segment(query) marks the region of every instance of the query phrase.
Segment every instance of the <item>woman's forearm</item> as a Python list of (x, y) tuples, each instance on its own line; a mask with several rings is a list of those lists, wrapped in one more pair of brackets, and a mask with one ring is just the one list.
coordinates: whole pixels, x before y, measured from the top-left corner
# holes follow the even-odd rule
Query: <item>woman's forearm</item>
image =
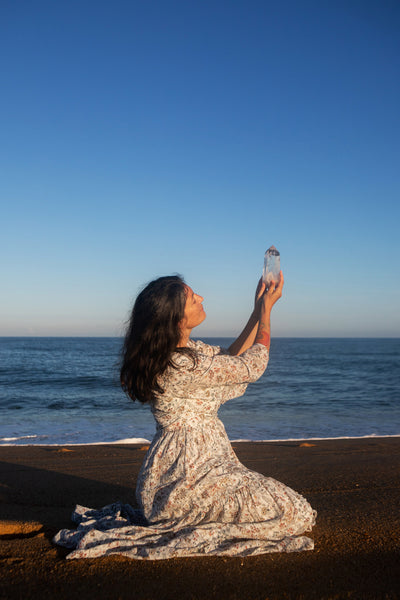
[(261, 306), (261, 299), (265, 289), (265, 285), (260, 277), (256, 290), (254, 308), (249, 320), (241, 333), (235, 341), (231, 345), (228, 352), (232, 355), (240, 355), (254, 344), (256, 335), (258, 329)]
[(248, 322), (242, 332), (229, 348), (230, 355), (239, 355), (256, 343), (263, 344), (269, 351), (270, 345), (270, 316), (272, 308), (276, 302), (282, 295), (282, 290), (284, 282), (282, 271), (281, 270), (279, 283), (277, 286), (270, 284), (268, 290), (260, 278), (256, 293), (255, 306)]
[(278, 286), (270, 285), (268, 289), (263, 293), (260, 311), (260, 316), (255, 342), (264, 345), (269, 352), (270, 346), (270, 317), (272, 308), (277, 301), (281, 298), (284, 281), (282, 270), (280, 272), (280, 280)]
[(262, 307), (261, 312), (259, 323), (255, 338), (255, 342), (264, 345), (269, 351), (270, 347), (270, 316), (271, 310), (265, 307)]
[(239, 355), (249, 348), (254, 344), (256, 336), (258, 330), (259, 322), (258, 318), (255, 312), (253, 311), (246, 325), (241, 333), (235, 341), (231, 345), (228, 350), (231, 355)]

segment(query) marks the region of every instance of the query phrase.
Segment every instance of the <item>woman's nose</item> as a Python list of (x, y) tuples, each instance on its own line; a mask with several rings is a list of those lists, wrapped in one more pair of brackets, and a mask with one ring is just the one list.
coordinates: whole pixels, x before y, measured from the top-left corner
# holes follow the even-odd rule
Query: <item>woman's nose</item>
[(204, 298), (198, 294), (196, 294), (197, 301), (201, 303), (202, 302), (204, 301)]

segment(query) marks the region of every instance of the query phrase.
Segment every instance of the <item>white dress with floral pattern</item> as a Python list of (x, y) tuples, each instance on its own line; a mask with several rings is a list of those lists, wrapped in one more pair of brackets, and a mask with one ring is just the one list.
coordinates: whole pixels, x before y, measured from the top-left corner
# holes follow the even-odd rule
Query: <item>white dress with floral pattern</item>
[(314, 525), (316, 513), (302, 496), (278, 481), (250, 470), (240, 463), (231, 446), (222, 423), (217, 416), (220, 405), (230, 399), (243, 395), (249, 383), (255, 381), (263, 374), (268, 362), (268, 351), (263, 345), (255, 344), (240, 356), (230, 356), (216, 346), (190, 341), (189, 346), (197, 353), (197, 365), (185, 354), (176, 354), (174, 359), (179, 369), (169, 368), (159, 382), (166, 392), (152, 400), (151, 408), (157, 424), (157, 431), (146, 455), (138, 477), (136, 493), (140, 509), (117, 503), (95, 510), (77, 506), (72, 518), (79, 526), (74, 530), (62, 530), (55, 536), (54, 542), (74, 549), (67, 558), (88, 558), (120, 553), (137, 559), (163, 559), (175, 557), (214, 555), (244, 556), (271, 552), (311, 550), (314, 542), (302, 534)]

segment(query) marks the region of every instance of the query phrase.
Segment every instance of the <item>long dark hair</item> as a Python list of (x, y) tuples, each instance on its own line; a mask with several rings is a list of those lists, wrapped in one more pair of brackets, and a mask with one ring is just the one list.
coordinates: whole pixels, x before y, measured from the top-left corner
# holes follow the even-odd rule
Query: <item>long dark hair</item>
[(195, 352), (189, 348), (178, 348), (180, 337), (179, 325), (184, 316), (184, 312), (186, 300), (185, 285), (183, 278), (178, 275), (172, 275), (159, 278), (149, 283), (138, 296), (133, 307), (122, 350), (122, 362), (120, 374), (120, 380), (122, 388), (132, 400), (137, 399), (142, 402), (147, 402), (157, 393), (161, 395), (164, 391), (157, 378), (164, 373), (168, 366), (176, 367), (171, 355), (175, 352), (188, 354), (195, 362)]

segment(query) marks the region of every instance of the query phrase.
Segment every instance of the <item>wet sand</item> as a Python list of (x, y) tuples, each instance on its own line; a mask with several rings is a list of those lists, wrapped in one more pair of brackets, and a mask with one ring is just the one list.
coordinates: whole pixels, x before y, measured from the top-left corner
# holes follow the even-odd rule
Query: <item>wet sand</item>
[(6, 599), (141, 599), (276, 599), (295, 598), (307, 600), (316, 598), (400, 599), (400, 438), (375, 438), (354, 440), (329, 440), (309, 442), (237, 443), (232, 444), (240, 460), (251, 469), (276, 478), (303, 494), (318, 512), (317, 524), (310, 535), (315, 541), (315, 551), (289, 554), (269, 554), (245, 558), (212, 557), (173, 559), (165, 561), (138, 561), (118, 556), (87, 560), (65, 560), (67, 550), (53, 546), (51, 539), (61, 527), (71, 528), (70, 515), (76, 503), (91, 507), (99, 507), (117, 500), (135, 505), (134, 489), (138, 472), (146, 447), (138, 445), (116, 445), (53, 447), (0, 447), (0, 597)]

